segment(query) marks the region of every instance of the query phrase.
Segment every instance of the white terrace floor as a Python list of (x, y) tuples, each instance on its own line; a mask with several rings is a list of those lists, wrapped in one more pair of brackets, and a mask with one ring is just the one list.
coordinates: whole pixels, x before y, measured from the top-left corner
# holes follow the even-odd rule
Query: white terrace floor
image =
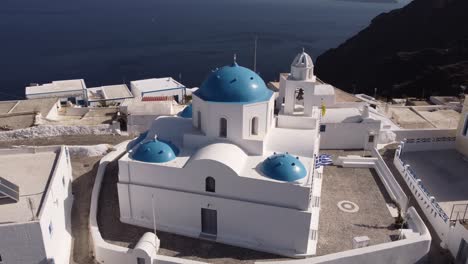
[(417, 177), (421, 179), (423, 184), (430, 194), (435, 197), (437, 201), (444, 211), (450, 217), (453, 204), (468, 204), (468, 162), (463, 159), (462, 155), (454, 150), (440, 150), (438, 151), (427, 151), (403, 152), (401, 158), (405, 163), (410, 165)]

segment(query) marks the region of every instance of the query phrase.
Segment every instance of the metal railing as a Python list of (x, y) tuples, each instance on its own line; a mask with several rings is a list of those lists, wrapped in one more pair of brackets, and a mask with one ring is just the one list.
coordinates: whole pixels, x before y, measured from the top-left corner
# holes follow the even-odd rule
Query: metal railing
[(468, 204), (454, 204), (452, 207), (451, 213), (450, 216), (450, 221), (453, 222), (457, 221), (457, 220), (461, 221), (465, 223), (468, 222)]
[[(439, 204), (435, 199), (430, 193), (424, 185), (421, 179), (417, 177), (416, 173), (412, 169), (409, 164), (406, 164), (400, 157), (404, 149), (405, 141), (399, 147), (396, 152), (396, 155), (403, 168), (403, 172), (405, 177), (411, 178), (412, 182), (415, 182), (414, 186), (419, 187), (418, 190), (421, 194), (425, 196), (426, 200), (430, 203), (432, 207), (435, 211), (442, 219), (446, 224), (450, 219), (443, 209), (441, 208)], [(419, 197), (414, 197), (417, 198)]]

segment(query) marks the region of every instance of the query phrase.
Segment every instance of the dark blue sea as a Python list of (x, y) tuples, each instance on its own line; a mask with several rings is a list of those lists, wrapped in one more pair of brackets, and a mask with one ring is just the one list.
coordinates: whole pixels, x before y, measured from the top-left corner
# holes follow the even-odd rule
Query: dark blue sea
[(41, 83), (64, 79), (84, 78), (88, 87), (121, 83), (143, 78), (172, 76), (177, 79), (181, 76), (182, 82), (188, 86), (198, 86), (212, 68), (231, 63), (235, 52), (240, 65), (253, 67), (254, 39), (258, 35), (258, 59), (257, 70), (266, 81), (278, 79), (278, 73), (287, 71), (294, 55), (304, 47), (314, 58), (329, 48), (335, 47), (367, 26), (376, 15), (404, 6), (411, 0), (402, 0), (397, 3), (369, 3), (331, 0), (72, 0), (1, 0), (0, 8), (0, 101), (24, 97), (24, 87), (30, 83)]

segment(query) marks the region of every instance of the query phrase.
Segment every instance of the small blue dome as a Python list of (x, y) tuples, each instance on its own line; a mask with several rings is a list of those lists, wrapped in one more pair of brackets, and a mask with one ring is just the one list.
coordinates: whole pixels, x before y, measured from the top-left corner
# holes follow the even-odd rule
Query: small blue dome
[(273, 92), (267, 88), (263, 79), (254, 72), (249, 69), (240, 66), (236, 63), (231, 64), (233, 65), (223, 67), (220, 69), (214, 70), (206, 79), (195, 93), (197, 96), (206, 101), (220, 102), (241, 103), (249, 103), (265, 101), (269, 100), (272, 96)]
[(171, 143), (156, 139), (142, 143), (138, 147), (133, 154), (131, 158), (139, 161), (153, 163), (162, 163), (170, 161), (175, 159), (179, 152), (177, 147)]
[(148, 131), (144, 131), (146, 132), (141, 133), (138, 137), (130, 142), (127, 146), (127, 150), (129, 150), (133, 148), (135, 146), (140, 143), (147, 137)]
[(261, 165), (261, 170), (263, 174), (270, 178), (281, 181), (292, 182), (296, 181), (303, 178), (307, 175), (307, 171), (301, 161), (297, 158), (290, 155), (291, 154), (275, 154), (267, 158)]
[(192, 118), (192, 104), (190, 104), (184, 108), (182, 112), (181, 110), (180, 116), (184, 118)]

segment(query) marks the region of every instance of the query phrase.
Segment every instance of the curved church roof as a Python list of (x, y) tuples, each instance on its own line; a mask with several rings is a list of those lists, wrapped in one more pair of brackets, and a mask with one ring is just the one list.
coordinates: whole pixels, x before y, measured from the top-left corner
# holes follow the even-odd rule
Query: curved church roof
[(190, 163), (192, 163), (201, 160), (210, 160), (215, 161), (224, 165), (228, 167), (240, 176), (241, 172), (247, 159), (247, 155), (242, 149), (237, 146), (233, 144), (227, 143), (214, 143), (201, 148), (191, 157)]
[(291, 66), (299, 68), (310, 68), (314, 66), (313, 63), (312, 59), (309, 54), (308, 54), (304, 51), (301, 52), (303, 53), (299, 53), (295, 58)]
[(141, 143), (135, 151), (131, 156), (132, 159), (139, 161), (151, 163), (162, 163), (174, 160), (179, 153), (179, 149), (174, 145), (172, 143), (161, 140), (155, 139)]
[(210, 74), (195, 93), (197, 96), (206, 101), (237, 103), (249, 103), (265, 101), (269, 100), (274, 92), (268, 89), (262, 78), (254, 72), (247, 68), (240, 66), (234, 62), (232, 65), (223, 67), (215, 70)]
[(291, 155), (286, 153), (287, 154), (275, 154), (269, 157), (262, 163), (260, 168), (263, 174), (268, 177), (276, 180), (289, 182), (293, 182), (304, 178), (307, 174), (306, 168), (299, 159)]

